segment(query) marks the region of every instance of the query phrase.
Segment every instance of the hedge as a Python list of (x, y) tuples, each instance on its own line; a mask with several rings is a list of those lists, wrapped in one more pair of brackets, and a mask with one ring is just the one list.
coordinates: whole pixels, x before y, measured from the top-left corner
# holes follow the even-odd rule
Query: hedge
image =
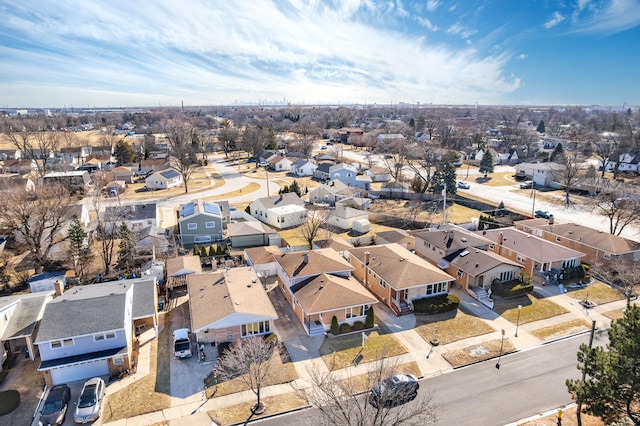
[(358, 331), (363, 330), (364, 326), (364, 323), (360, 321), (355, 321), (353, 325), (353, 329), (354, 331)]
[(350, 325), (346, 323), (342, 323), (339, 328), (339, 332), (340, 334), (345, 333), (347, 333), (351, 331), (351, 325)]
[(414, 312), (424, 314), (434, 314), (444, 312), (452, 311), (457, 309), (460, 302), (459, 298), (452, 294), (445, 294), (436, 296), (413, 300)]

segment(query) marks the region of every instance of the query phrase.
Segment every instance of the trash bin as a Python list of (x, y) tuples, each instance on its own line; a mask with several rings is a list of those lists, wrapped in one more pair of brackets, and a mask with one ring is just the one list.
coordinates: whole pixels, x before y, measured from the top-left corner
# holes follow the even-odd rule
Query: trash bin
[(160, 311), (164, 311), (165, 302), (162, 300), (158, 302), (158, 310)]

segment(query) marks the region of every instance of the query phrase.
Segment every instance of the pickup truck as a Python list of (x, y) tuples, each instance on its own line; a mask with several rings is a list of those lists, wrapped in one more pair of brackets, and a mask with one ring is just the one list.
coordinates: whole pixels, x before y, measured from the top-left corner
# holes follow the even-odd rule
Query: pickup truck
[(173, 332), (174, 342), (174, 356), (177, 358), (187, 358), (192, 356), (191, 343), (189, 333), (189, 329), (185, 328), (181, 328), (183, 329), (178, 329)]

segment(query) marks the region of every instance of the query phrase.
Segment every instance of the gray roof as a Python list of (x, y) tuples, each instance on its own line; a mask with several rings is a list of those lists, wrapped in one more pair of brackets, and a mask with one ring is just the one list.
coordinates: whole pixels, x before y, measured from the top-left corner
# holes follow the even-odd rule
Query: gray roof
[(126, 326), (124, 322), (126, 305), (126, 293), (132, 289), (133, 279), (74, 287), (65, 293), (46, 305), (44, 313), (35, 343), (40, 343), (60, 339), (114, 330), (122, 329)]
[(170, 179), (175, 178), (180, 176), (180, 172), (179, 174), (176, 170), (170, 169), (171, 170), (167, 170), (159, 172), (159, 174), (165, 178)]
[(155, 292), (157, 292), (156, 283), (154, 278), (145, 278), (141, 279), (129, 280), (130, 281), (134, 281), (133, 307), (132, 319), (152, 317), (156, 312), (156, 301)]
[(298, 197), (297, 193), (291, 192), (289, 193), (285, 193), (268, 197), (261, 198), (257, 201), (261, 202), (265, 209), (269, 209), (274, 207), (290, 205), (295, 205), (304, 206), (304, 201)]
[(157, 216), (157, 212), (156, 203), (149, 203), (147, 204), (138, 204), (107, 207), (105, 210), (105, 217), (117, 220), (122, 220), (129, 221), (134, 220), (155, 219)]
[(16, 296), (11, 296), (1, 299), (11, 299), (9, 300), (4, 300), (2, 305), (8, 305), (10, 301), (18, 300), (18, 303), (2, 335), (0, 336), (2, 340), (7, 340), (23, 336), (29, 336), (33, 333), (43, 307), (43, 306), (52, 293), (41, 292), (31, 294)]

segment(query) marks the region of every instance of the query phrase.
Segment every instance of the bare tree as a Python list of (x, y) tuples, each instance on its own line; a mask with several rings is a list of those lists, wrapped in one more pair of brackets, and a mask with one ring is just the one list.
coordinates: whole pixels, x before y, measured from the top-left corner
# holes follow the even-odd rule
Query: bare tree
[(197, 170), (200, 165), (197, 159), (197, 152), (196, 148), (198, 144), (199, 138), (197, 129), (190, 123), (186, 121), (173, 120), (168, 124), (167, 139), (171, 152), (171, 167), (181, 175), (184, 183), (185, 193), (188, 193), (188, 182), (193, 173)]
[(581, 162), (577, 152), (564, 152), (563, 154), (558, 156), (556, 162), (564, 167), (563, 168), (552, 171), (554, 177), (563, 187), (565, 194), (565, 203), (567, 207), (571, 204), (570, 197), (570, 193), (574, 188), (580, 178)]
[(609, 222), (610, 233), (616, 235), (620, 235), (626, 226), (640, 222), (640, 201), (630, 197), (618, 198), (614, 192), (604, 191), (597, 196), (596, 203), (600, 213), (608, 218)]
[(324, 210), (317, 210), (311, 211), (308, 215), (308, 220), (299, 227), (298, 230), (300, 237), (306, 241), (311, 251), (313, 248), (313, 242), (318, 236), (323, 226), (328, 222), (329, 216), (329, 210), (322, 209)]
[(226, 353), (219, 358), (215, 371), (216, 376), (221, 380), (229, 380), (237, 378), (249, 389), (256, 395), (257, 401), (250, 411), (257, 414), (263, 412), (265, 408), (264, 404), (261, 400), (261, 389), (276, 372), (270, 362), (274, 352), (274, 346), (261, 336), (257, 336), (239, 340), (239, 342), (230, 347)]
[(303, 118), (294, 124), (292, 130), (302, 137), (296, 141), (296, 152), (302, 153), (308, 159), (312, 154), (313, 147), (315, 142), (315, 138), (320, 132), (313, 122), (306, 118)]
[[(97, 220), (97, 224), (95, 232), (95, 236), (99, 243), (100, 247), (100, 255), (103, 263), (105, 275), (109, 275), (111, 271), (111, 267), (115, 243), (118, 236), (118, 229), (115, 223), (115, 217), (106, 214), (106, 212), (102, 212), (102, 198), (99, 192), (95, 193), (92, 200), (94, 211), (95, 209)], [(96, 187), (101, 187), (101, 184), (97, 184)]]
[(368, 396), (360, 395), (363, 389), (369, 389), (398, 373), (398, 364), (383, 356), (377, 361), (370, 363), (363, 385), (361, 376), (341, 378), (315, 365), (308, 370), (309, 379), (312, 385), (311, 391), (307, 394), (309, 402), (317, 408), (319, 414), (308, 420), (313, 424), (323, 425), (360, 426), (416, 425), (428, 425), (437, 423), (437, 409), (430, 392), (423, 390), (418, 391), (416, 395), (412, 394), (415, 390), (404, 391), (400, 390), (388, 395), (384, 392), (380, 399), (387, 397), (397, 402), (410, 400), (415, 397), (412, 402), (389, 407), (385, 404), (373, 404), (369, 401)]
[(377, 144), (376, 151), (382, 154), (382, 160), (385, 166), (389, 169), (392, 176), (396, 181), (401, 181), (403, 168), (407, 163), (407, 158), (409, 153), (407, 140), (403, 139), (394, 139), (390, 141), (381, 141)]
[(54, 185), (36, 186), (31, 192), (21, 185), (17, 185), (6, 188), (3, 192), (3, 206), (0, 210), (0, 223), (3, 229), (14, 234), (17, 240), (24, 248), (30, 252), (36, 272), (41, 272), (48, 261), (51, 249), (66, 239), (66, 235), (62, 232), (70, 216), (73, 201), (64, 187)]
[(239, 130), (235, 127), (231, 121), (225, 118), (220, 125), (221, 127), (218, 132), (217, 136), (218, 140), (222, 143), (226, 158), (229, 156), (229, 152), (237, 150), (237, 144), (240, 134)]
[(632, 298), (637, 295), (637, 291), (640, 290), (640, 286), (638, 283), (638, 277), (640, 274), (640, 263), (636, 261), (625, 260), (612, 263), (612, 262), (603, 263), (602, 261), (596, 261), (592, 266), (590, 271), (592, 275), (596, 276), (614, 288), (618, 289), (627, 299), (627, 306), (630, 305)]
[[(270, 128), (259, 126), (246, 126), (241, 143), (242, 148), (253, 158), (257, 160), (260, 154), (269, 146), (274, 145), (275, 141), (274, 133)], [(259, 166), (256, 160), (256, 168)]]
[(44, 119), (39, 119), (35, 120), (22, 120), (5, 127), (5, 132), (9, 140), (21, 153), (24, 159), (35, 160), (37, 173), (41, 178), (47, 171), (47, 164), (52, 154), (58, 150), (59, 140), (57, 132), (53, 131), (48, 127), (48, 122)]

